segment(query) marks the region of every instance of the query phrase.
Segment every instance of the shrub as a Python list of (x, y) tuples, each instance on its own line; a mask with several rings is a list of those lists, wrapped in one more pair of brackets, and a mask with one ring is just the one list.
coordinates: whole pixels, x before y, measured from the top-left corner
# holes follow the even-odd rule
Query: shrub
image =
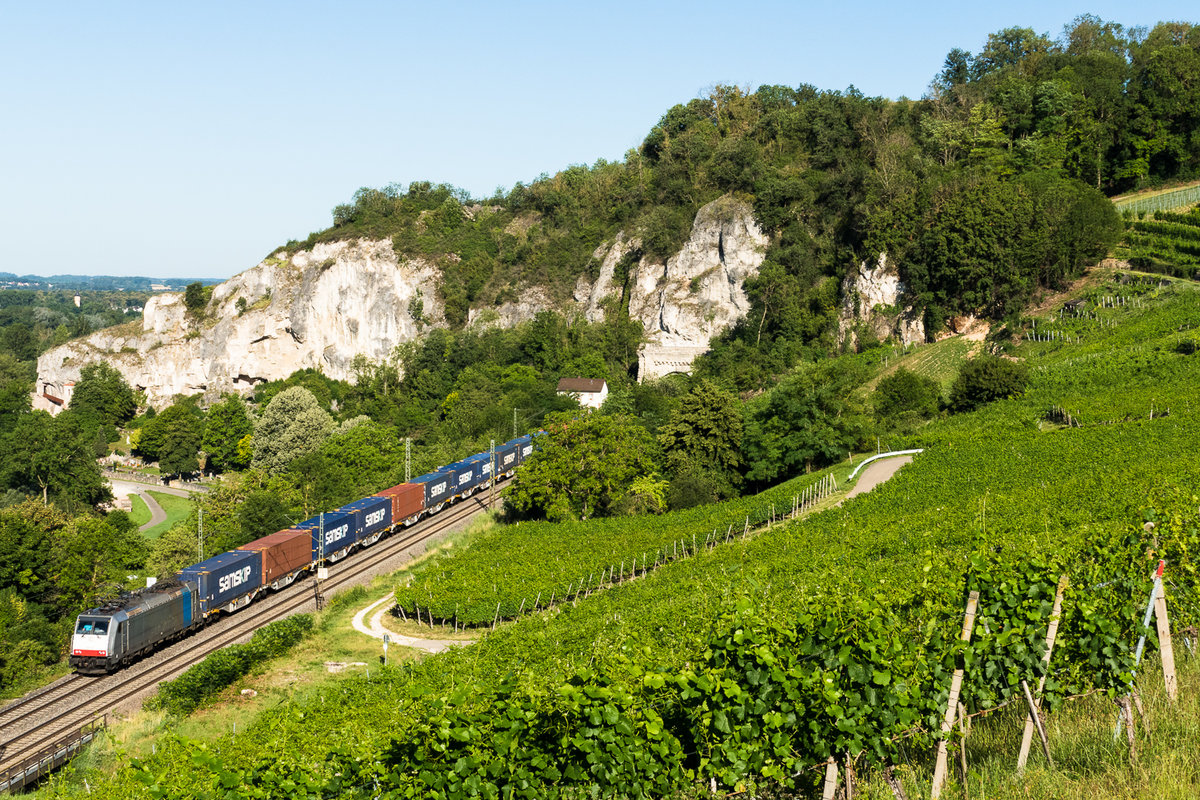
[(249, 642), (239, 645), (232, 645), (212, 653), (204, 660), (194, 665), (178, 678), (161, 684), (158, 695), (149, 702), (150, 707), (163, 709), (176, 714), (188, 714), (266, 660), (280, 656), (307, 636), (313, 629), (312, 615), (302, 614), (268, 624), (254, 634)]
[(1024, 365), (994, 356), (982, 356), (964, 364), (951, 389), (949, 403), (950, 409), (955, 412), (970, 411), (995, 400), (1023, 394), (1028, 376)]
[(941, 397), (940, 388), (936, 382), (928, 377), (921, 376), (902, 368), (880, 380), (873, 397), (876, 415), (881, 418), (893, 418), (911, 412), (922, 418), (928, 418), (937, 413)]

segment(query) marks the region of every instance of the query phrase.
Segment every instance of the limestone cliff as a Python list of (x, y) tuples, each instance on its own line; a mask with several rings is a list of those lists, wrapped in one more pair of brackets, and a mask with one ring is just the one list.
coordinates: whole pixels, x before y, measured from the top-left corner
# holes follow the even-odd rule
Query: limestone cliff
[[(690, 369), (691, 360), (708, 349), (710, 338), (728, 329), (747, 314), (750, 304), (743, 287), (746, 279), (758, 274), (769, 241), (754, 219), (751, 207), (730, 197), (723, 197), (702, 207), (695, 217), (691, 235), (679, 252), (664, 263), (642, 258), (630, 269), (627, 287), (629, 316), (641, 322), (649, 340), (639, 358), (639, 379), (643, 380)], [(581, 301), (586, 296), (588, 320), (602, 319), (604, 312), (600, 304), (607, 297), (624, 289), (612, 283), (616, 265), (640, 244), (620, 236), (604, 255), (600, 274), (594, 286), (577, 285), (576, 298)]]
[[(177, 395), (203, 394), (213, 400), (225, 392), (247, 392), (257, 383), (281, 378), (308, 366), (340, 379), (351, 378), (351, 363), (358, 354), (377, 361), (387, 358), (397, 344), (417, 339), (428, 327), (445, 325), (437, 291), (441, 273), (433, 263), (398, 258), (389, 241), (356, 240), (322, 244), (289, 256), (282, 251), (216, 287), (203, 315), (188, 314), (181, 293), (157, 295), (148, 302), (141, 325), (131, 324), (104, 330), (46, 352), (39, 360), (35, 406), (55, 411), (66, 401), (83, 365), (104, 359), (113, 365), (158, 408)], [(768, 242), (747, 205), (726, 196), (699, 209), (686, 245), (664, 263), (642, 258), (630, 268), (626, 285), (614, 283), (615, 267), (641, 244), (623, 233), (595, 254), (602, 264), (595, 284), (581, 278), (570, 308), (555, 304), (544, 287), (526, 287), (519, 299), (494, 308), (470, 310), (469, 324), (513, 326), (547, 309), (582, 314), (594, 322), (603, 318), (606, 298), (627, 292), (629, 314), (643, 324), (651, 342), (642, 355), (642, 378), (688, 369), (694, 356), (708, 349), (709, 339), (744, 316), (749, 307), (742, 283), (757, 272)]]
[[(389, 242), (356, 241), (321, 244), (286, 259), (281, 252), (216, 287), (203, 317), (187, 314), (181, 293), (157, 295), (147, 303), (141, 328), (126, 325), (104, 330), (46, 352), (39, 360), (36, 404), (47, 408), (46, 395), (69, 401), (70, 388), (85, 363), (107, 360), (157, 407), (169, 402), (173, 396), (201, 393), (212, 399), (224, 392), (247, 392), (256, 383), (285, 377), (298, 369), (314, 366), (334, 378), (351, 378), (350, 364), (357, 353), (378, 361), (387, 357), (397, 343), (417, 337), (426, 324), (439, 324), (442, 314), (437, 302), (437, 269), (420, 261), (398, 261)], [(422, 322), (413, 318), (420, 300)]]
[(904, 288), (895, 265), (885, 253), (880, 253), (874, 264), (865, 260), (843, 282), (841, 288), (842, 303), (839, 316), (839, 342), (848, 347), (855, 347), (861, 331), (880, 339), (895, 337), (903, 344), (925, 342), (925, 331), (922, 314), (909, 306), (904, 306)]

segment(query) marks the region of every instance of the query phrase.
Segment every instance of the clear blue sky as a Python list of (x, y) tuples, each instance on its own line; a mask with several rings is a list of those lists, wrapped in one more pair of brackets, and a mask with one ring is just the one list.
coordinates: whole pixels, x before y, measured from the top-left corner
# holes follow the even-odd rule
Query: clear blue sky
[(1017, 24), (1057, 36), (1067, 22), (1085, 11), (1129, 26), (1200, 17), (1194, 2), (997, 3), (797, 2), (418, 2), (81, 2), (47, 3), (6, 1), (0, 14), (0, 271), (224, 278), (248, 268), (282, 242), (328, 226), (332, 206), (347, 201), (358, 187), (424, 179), (454, 183), (478, 197), (572, 164), (623, 158), (671, 105), (694, 98), (712, 85), (811, 84), (827, 90), (855, 86), (868, 95), (920, 97), (953, 46), (976, 52), (989, 33)]

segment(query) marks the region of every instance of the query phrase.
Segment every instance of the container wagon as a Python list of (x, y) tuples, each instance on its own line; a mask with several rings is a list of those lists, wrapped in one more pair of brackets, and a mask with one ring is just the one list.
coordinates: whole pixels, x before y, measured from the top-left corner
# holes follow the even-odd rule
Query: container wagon
[(513, 475), (518, 464), (518, 445), (514, 442), (508, 442), (496, 447), (495, 454), (496, 454), (495, 469), (497, 476), (510, 477)]
[(344, 557), (357, 541), (354, 530), (354, 521), (351, 515), (335, 511), (322, 514), (299, 523), (295, 528), (309, 531), (311, 540), (311, 554), (313, 562), (325, 561), (334, 562)]
[(278, 590), (292, 583), (299, 576), (308, 570), (313, 563), (311, 537), (311, 531), (293, 528), (277, 532), (261, 538), (237, 548), (241, 551), (257, 553), (261, 559), (260, 567), (263, 586)]
[(534, 448), (531, 435), (527, 434), (516, 438), (504, 444), (506, 447), (511, 445), (517, 448), (518, 460), (518, 464), (524, 464), (528, 457), (532, 455)]
[(416, 477), (410, 483), (422, 486), (424, 493), (424, 508), (426, 513), (430, 514), (437, 513), (452, 499), (452, 488), (451, 483), (454, 477), (449, 473), (439, 471)]
[(424, 510), (424, 486), (417, 484), (405, 483), (380, 491), (377, 496), (388, 498), (392, 504), (392, 526), (400, 525), (409, 526), (418, 521)]
[(389, 499), (372, 496), (341, 507), (334, 513), (344, 513), (352, 518), (355, 538), (360, 545), (365, 546), (375, 543), (392, 527), (392, 505)]
[(193, 583), (199, 596), (200, 611), (206, 617), (212, 617), (223, 611), (231, 613), (249, 604), (262, 587), (262, 560), (259, 553), (235, 550), (218, 555), (180, 571), (179, 576), (180, 580)]
[(469, 497), (479, 485), (481, 481), (480, 466), (470, 459), (466, 459), (446, 466), (440, 469), (439, 472), (452, 476), (451, 491), (452, 496), (462, 498)]

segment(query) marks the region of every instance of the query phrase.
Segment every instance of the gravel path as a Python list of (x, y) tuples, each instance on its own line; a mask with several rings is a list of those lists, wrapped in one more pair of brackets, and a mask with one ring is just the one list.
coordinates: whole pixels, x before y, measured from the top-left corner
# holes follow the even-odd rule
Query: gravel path
[[(145, 503), (151, 514), (150, 520), (138, 529), (143, 532), (165, 521), (167, 516), (160, 504), (149, 495), (143, 484), (120, 480), (110, 480), (111, 488), (114, 497), (123, 497), (135, 494)], [(154, 490), (178, 496), (188, 496), (187, 492), (166, 487), (155, 487)]]

